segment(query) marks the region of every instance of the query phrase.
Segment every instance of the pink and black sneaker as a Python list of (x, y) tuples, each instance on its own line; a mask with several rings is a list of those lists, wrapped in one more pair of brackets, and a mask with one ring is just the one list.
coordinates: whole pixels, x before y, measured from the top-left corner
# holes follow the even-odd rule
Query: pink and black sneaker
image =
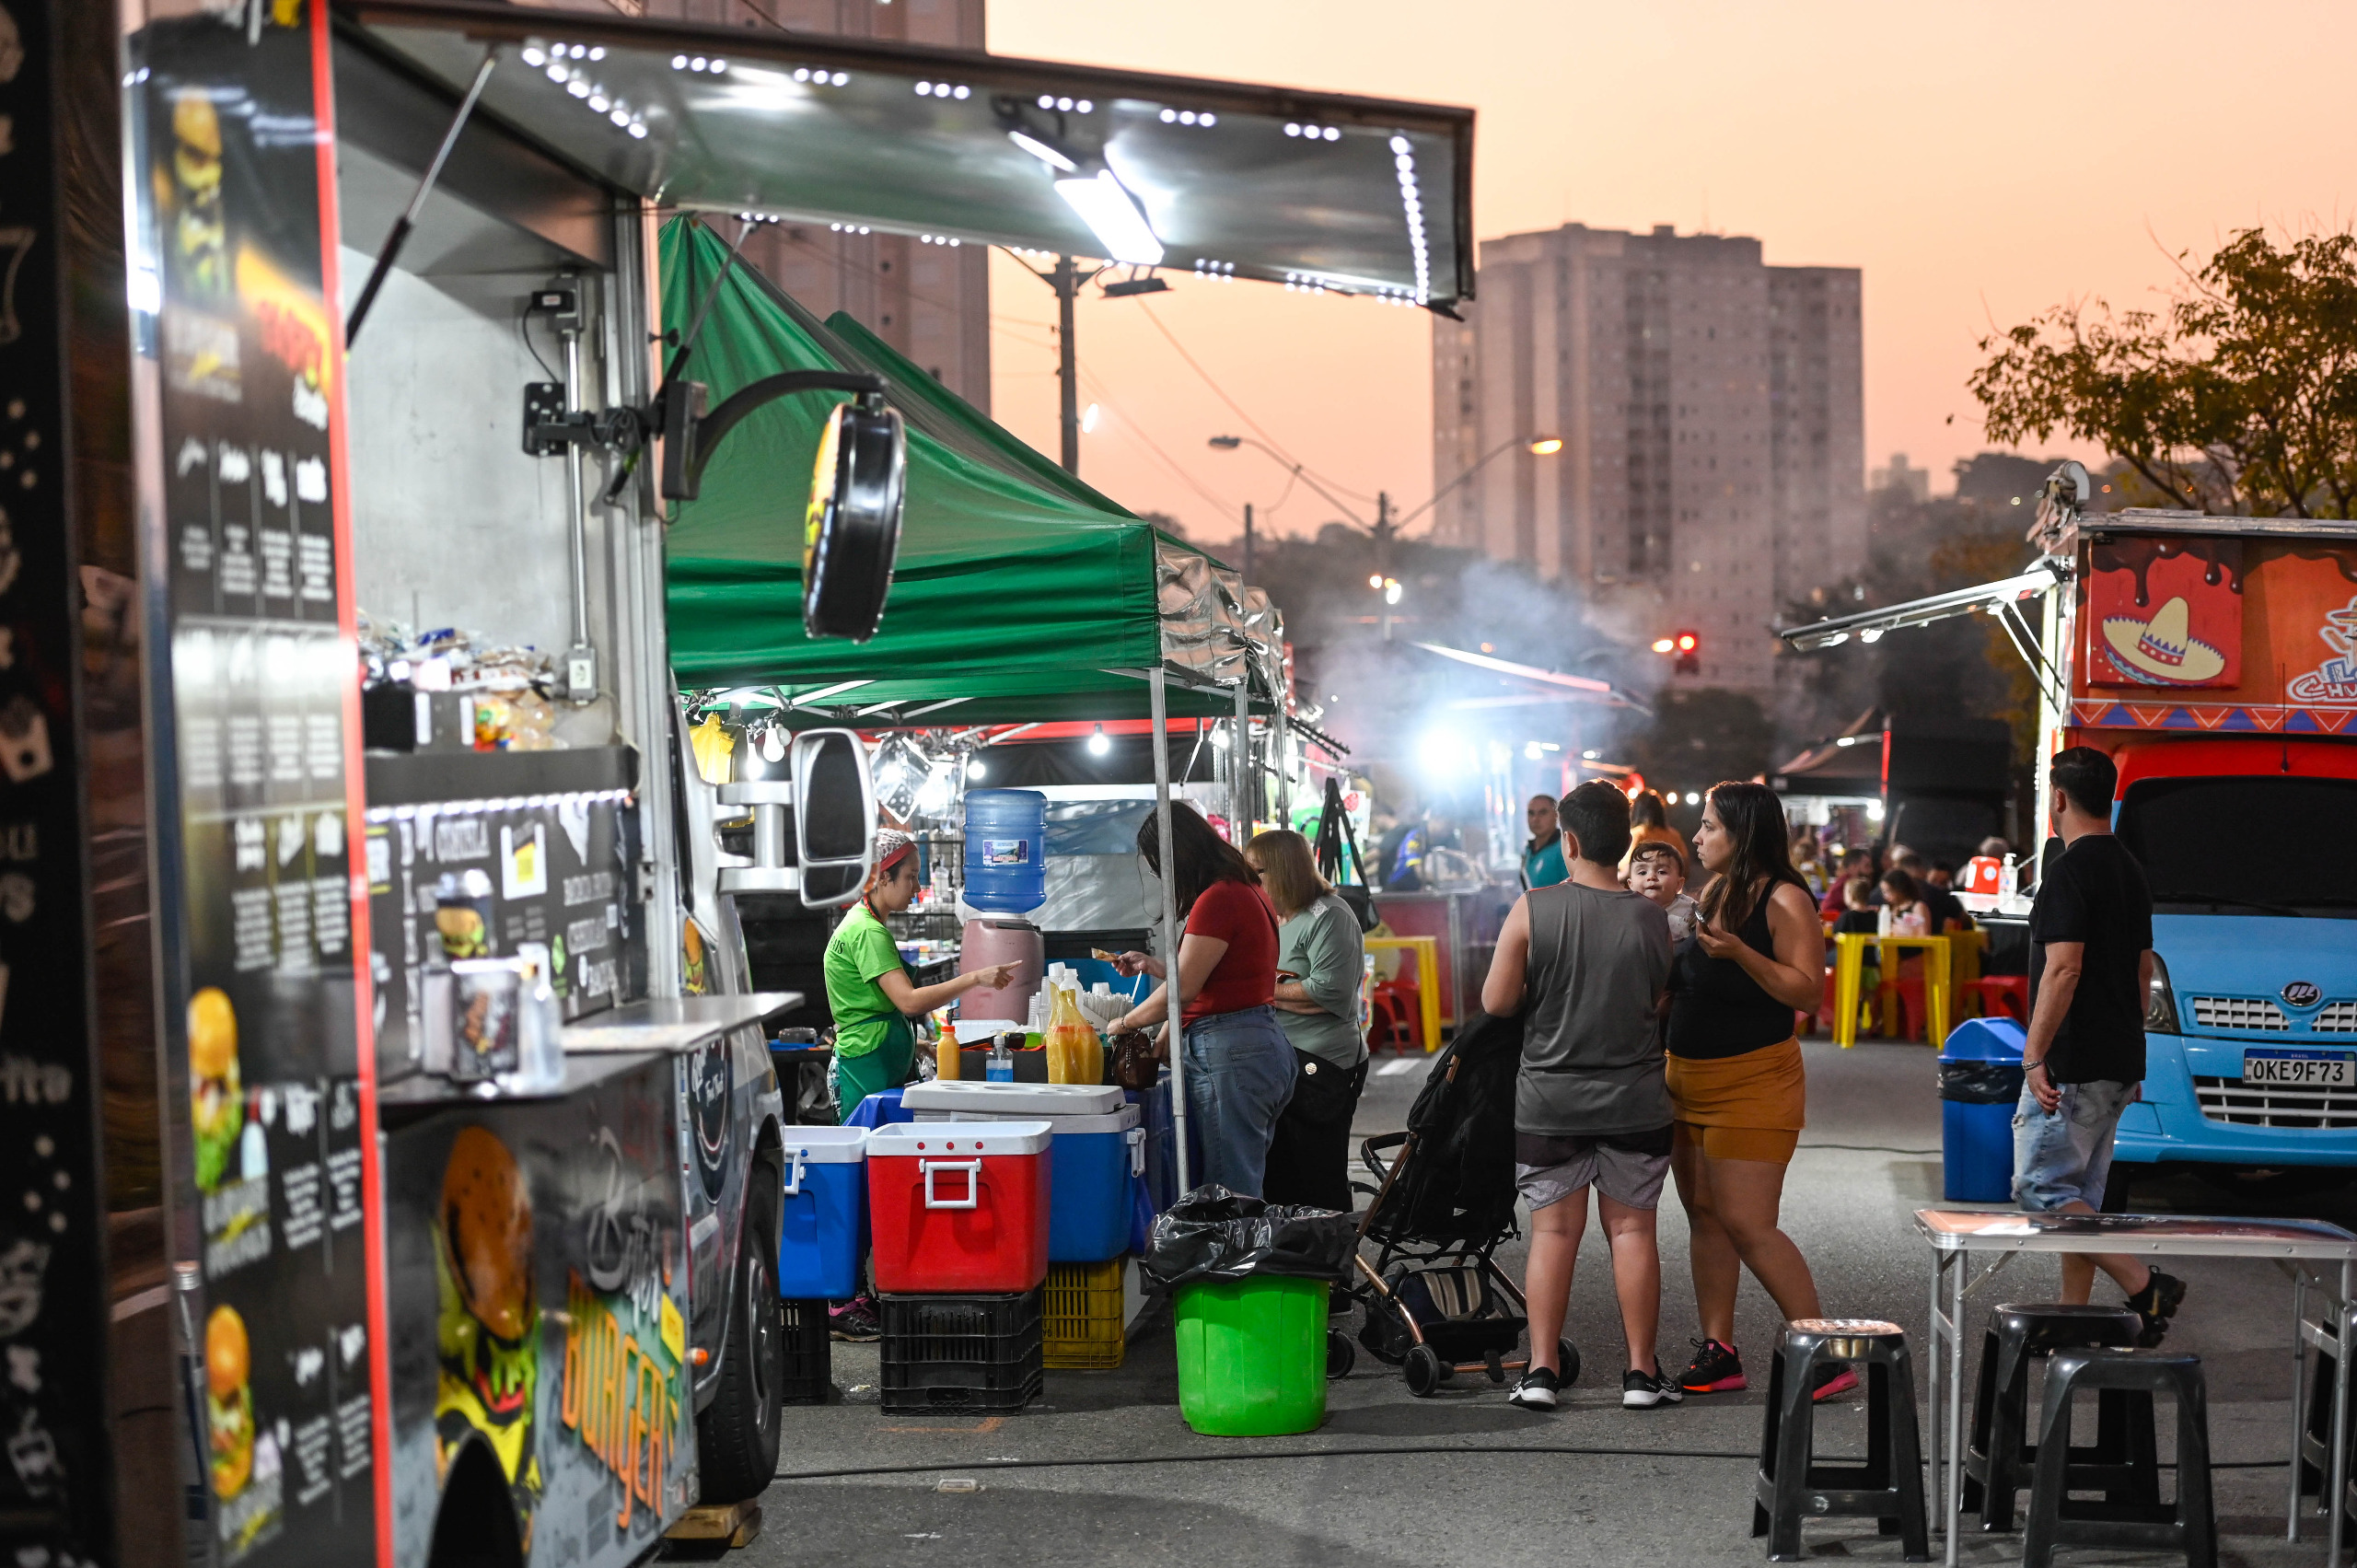
[(1677, 1384), (1685, 1393), (1699, 1394), (1742, 1391), (1748, 1386), (1736, 1348), (1714, 1340), (1695, 1340), (1689, 1342), (1697, 1347), (1697, 1353)]

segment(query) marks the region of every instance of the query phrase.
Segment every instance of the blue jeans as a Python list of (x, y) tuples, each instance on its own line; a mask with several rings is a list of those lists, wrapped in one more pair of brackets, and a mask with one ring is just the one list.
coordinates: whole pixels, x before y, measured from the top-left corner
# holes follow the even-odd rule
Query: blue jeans
[(1202, 1168), (1192, 1173), (1193, 1184), (1217, 1183), (1242, 1196), (1260, 1197), (1269, 1149), (1277, 1121), (1293, 1096), (1296, 1057), (1272, 1006), (1265, 1005), (1235, 1012), (1206, 1016), (1185, 1027), (1182, 1045), (1188, 1112), (1202, 1151)]
[(2135, 1099), (2139, 1085), (2101, 1080), (2060, 1086), (2061, 1100), (2055, 1112), (2044, 1111), (2026, 1084), (2014, 1114), (2014, 1198), (2018, 1206), (2030, 1212), (2052, 1212), (2076, 1199), (2100, 1211), (2112, 1159), (2117, 1124), (2125, 1108)]

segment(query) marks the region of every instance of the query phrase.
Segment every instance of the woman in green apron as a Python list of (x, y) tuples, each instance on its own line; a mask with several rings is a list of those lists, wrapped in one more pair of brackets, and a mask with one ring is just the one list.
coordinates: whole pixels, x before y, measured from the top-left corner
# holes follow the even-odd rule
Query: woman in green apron
[(908, 1082), (913, 1068), (914, 1042), (910, 1016), (927, 1014), (975, 987), (1004, 988), (1013, 977), (1013, 965), (993, 965), (928, 987), (915, 987), (905, 970), (886, 917), (906, 911), (919, 889), (913, 839), (904, 832), (887, 829), (878, 834), (872, 873), (861, 900), (838, 926), (824, 950), (823, 973), (836, 1030), (834, 1056), (839, 1120), (847, 1122), (865, 1098)]

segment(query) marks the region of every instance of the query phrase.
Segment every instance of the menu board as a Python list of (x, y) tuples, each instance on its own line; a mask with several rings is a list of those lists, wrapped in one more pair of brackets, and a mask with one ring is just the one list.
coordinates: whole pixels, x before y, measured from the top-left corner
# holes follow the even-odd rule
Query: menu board
[(74, 1563), (108, 1559), (104, 1215), (97, 1144), (88, 905), (75, 627), (79, 596), (71, 545), (53, 88), (50, 6), (0, 8), (0, 126), (14, 127), (0, 142), (0, 1518), (16, 1562)]
[(176, 1135), (175, 1202), (192, 1207), (201, 1289), (191, 1320), (199, 1366), (191, 1393), (208, 1460), (209, 1528), (216, 1562), (309, 1563), (380, 1555), (377, 1442), (382, 1406), (370, 1283), (376, 1224), (372, 1073), (359, 1048), (366, 911), (354, 899), (353, 846), (359, 828), (356, 669), (343, 483), (341, 327), (336, 313), (327, 21), (316, 0), (276, 3), (157, 21), (129, 40), (129, 181), (143, 221), (134, 241), (134, 308), (151, 306), (159, 417), (144, 550), (163, 570), (165, 664), (157, 693), (159, 927), (166, 933), (163, 1003)]

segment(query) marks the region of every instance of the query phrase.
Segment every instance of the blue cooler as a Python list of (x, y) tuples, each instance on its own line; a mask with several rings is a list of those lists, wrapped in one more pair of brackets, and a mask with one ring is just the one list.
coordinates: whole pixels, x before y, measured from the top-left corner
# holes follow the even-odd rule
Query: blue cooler
[(841, 1301), (856, 1294), (866, 1186), (865, 1166), (868, 1130), (855, 1126), (793, 1126), (785, 1128), (783, 1154), (786, 1167), (780, 1225), (779, 1294), (782, 1299)]
[(2005, 1202), (2011, 1201), (2014, 1157), (2012, 1121), (2023, 1084), (2026, 1032), (2019, 1022), (2003, 1018), (1973, 1018), (1949, 1032), (1938, 1060), (1943, 1123), (1944, 1199), (1949, 1202)]
[(937, 1080), (908, 1086), (902, 1100), (920, 1121), (1048, 1121), (1051, 1126), (1050, 1262), (1103, 1262), (1128, 1252), (1132, 1225), (1133, 1191), (1144, 1171), (1144, 1137), (1138, 1108), (1126, 1102), (1119, 1087)]

